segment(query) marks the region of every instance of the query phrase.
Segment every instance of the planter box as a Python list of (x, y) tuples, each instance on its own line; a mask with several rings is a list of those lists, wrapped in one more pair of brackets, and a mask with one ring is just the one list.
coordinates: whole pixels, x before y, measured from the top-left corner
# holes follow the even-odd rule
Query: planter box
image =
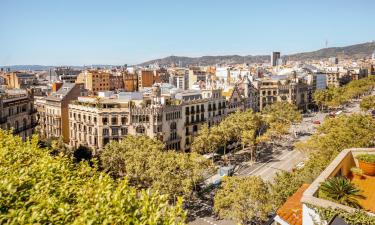
[(364, 162), (359, 160), (359, 168), (362, 169), (362, 170), (365, 175), (374, 176), (375, 174), (375, 163), (370, 163)]

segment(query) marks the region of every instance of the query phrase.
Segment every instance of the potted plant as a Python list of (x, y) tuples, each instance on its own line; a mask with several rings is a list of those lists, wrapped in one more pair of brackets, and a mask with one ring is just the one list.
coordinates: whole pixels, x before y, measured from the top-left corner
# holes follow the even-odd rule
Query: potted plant
[(349, 170), (352, 172), (353, 178), (362, 179), (363, 177), (363, 170), (357, 167), (353, 167)]
[(359, 168), (362, 169), (363, 173), (370, 176), (374, 176), (375, 174), (375, 154), (359, 154), (361, 155), (357, 155), (356, 157), (359, 163)]

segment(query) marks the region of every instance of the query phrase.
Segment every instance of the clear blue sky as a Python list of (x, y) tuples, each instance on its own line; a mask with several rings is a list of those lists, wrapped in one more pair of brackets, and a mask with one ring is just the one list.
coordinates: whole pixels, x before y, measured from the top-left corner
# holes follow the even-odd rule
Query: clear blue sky
[(328, 39), (328, 46), (342, 46), (375, 40), (375, 0), (258, 0), (128, 0), (0, 0), (0, 65), (25, 64), (58, 65), (109, 64), (139, 63), (151, 59), (173, 55), (193, 56), (235, 54), (245, 55), (268, 54), (273, 50), (279, 50), (284, 54), (315, 50), (325, 46), (325, 40)]

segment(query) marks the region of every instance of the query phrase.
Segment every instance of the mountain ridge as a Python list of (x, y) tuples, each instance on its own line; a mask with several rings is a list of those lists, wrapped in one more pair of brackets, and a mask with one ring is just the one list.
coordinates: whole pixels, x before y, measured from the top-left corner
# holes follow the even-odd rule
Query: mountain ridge
[[(270, 61), (270, 55), (247, 55), (243, 56), (239, 55), (223, 55), (213, 56), (208, 55), (208, 56), (195, 57), (177, 56), (168, 56), (168, 57), (150, 60), (137, 65), (141, 66), (145, 66), (153, 64), (166, 65), (170, 65), (173, 63), (177, 65), (181, 64), (181, 66), (194, 65), (200, 65), (205, 66), (219, 64), (229, 64), (252, 63), (265, 63)], [(325, 48), (314, 51), (291, 54), (282, 56), (283, 59), (292, 60), (301, 60), (320, 59), (332, 57), (349, 57), (357, 59), (371, 56), (371, 55), (375, 50), (375, 42), (374, 41), (352, 45), (341, 47), (335, 47)]]

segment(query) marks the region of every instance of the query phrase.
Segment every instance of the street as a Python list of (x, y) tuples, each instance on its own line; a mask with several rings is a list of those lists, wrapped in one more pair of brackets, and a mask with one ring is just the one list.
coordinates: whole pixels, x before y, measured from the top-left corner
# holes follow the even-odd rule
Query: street
[[(279, 140), (274, 143), (265, 151), (259, 155), (258, 162), (254, 163), (247, 161), (241, 163), (238, 170), (236, 171), (234, 175), (243, 177), (250, 176), (258, 176), (267, 181), (272, 181), (278, 172), (283, 171), (292, 171), (297, 165), (302, 166), (305, 158), (304, 154), (294, 149), (294, 145), (296, 142), (308, 139), (316, 130), (321, 125), (313, 123), (316, 121), (323, 122), (328, 113), (320, 112), (315, 112), (308, 115), (304, 115), (301, 123), (293, 125), (290, 129), (290, 134), (286, 135), (282, 140)], [(209, 216), (197, 218), (188, 224), (195, 225), (233, 225), (237, 223), (229, 220), (218, 220)], [(361, 112), (359, 106), (359, 101), (354, 101), (354, 102), (343, 108), (343, 114), (352, 114)], [(244, 153), (240, 151), (233, 155)]]

